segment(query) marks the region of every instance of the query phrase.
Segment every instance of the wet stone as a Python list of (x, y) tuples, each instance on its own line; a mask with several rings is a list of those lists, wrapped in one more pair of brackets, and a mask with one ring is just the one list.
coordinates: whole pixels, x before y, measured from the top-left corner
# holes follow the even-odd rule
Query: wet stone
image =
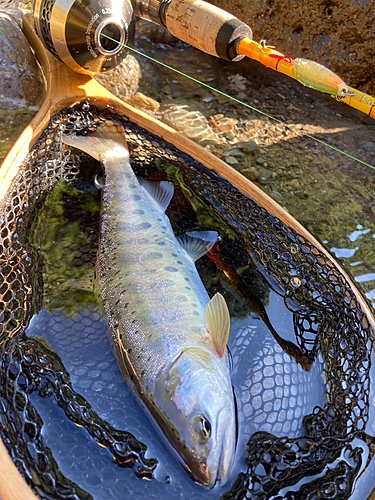
[(107, 72), (95, 76), (95, 79), (109, 91), (121, 99), (125, 99), (134, 94), (138, 87), (139, 81), (142, 76), (140, 66), (136, 58), (129, 53), (122, 62), (115, 68)]
[(221, 134), (232, 131), (236, 125), (238, 121), (236, 119), (228, 117), (223, 117), (218, 123), (216, 129), (217, 127), (218, 134)]
[(231, 156), (229, 156), (225, 158), (226, 163), (227, 163), (232, 166), (238, 165), (239, 162), (238, 161), (235, 157)]
[(213, 131), (204, 115), (199, 111), (194, 109), (187, 105), (166, 105), (162, 112), (162, 121), (176, 130), (182, 133), (191, 139), (201, 144), (215, 144), (220, 141), (217, 134)]
[(158, 111), (160, 107), (160, 104), (155, 100), (148, 96), (147, 96), (140, 92), (136, 92), (135, 94), (127, 98), (127, 102), (132, 105), (136, 106), (144, 110), (154, 113)]
[(248, 152), (254, 151), (258, 149), (258, 145), (252, 140), (248, 140), (250, 141), (243, 141), (236, 143), (236, 148), (238, 148), (243, 151)]
[(258, 169), (259, 175), (258, 181), (261, 183), (266, 183), (273, 175), (272, 171), (269, 170), (263, 167), (259, 167)]
[(253, 167), (251, 167), (241, 170), (241, 174), (248, 179), (252, 181), (254, 181), (258, 179), (259, 175), (258, 171)]
[(0, 12), (0, 108), (5, 109), (15, 109), (23, 107), (34, 106), (38, 105), (41, 101), (43, 92), (43, 86), (42, 79), (35, 58), (23, 33), (11, 16)]
[(244, 157), (244, 153), (238, 149), (236, 148), (231, 150), (230, 150), (224, 154), (227, 156), (231, 156)]

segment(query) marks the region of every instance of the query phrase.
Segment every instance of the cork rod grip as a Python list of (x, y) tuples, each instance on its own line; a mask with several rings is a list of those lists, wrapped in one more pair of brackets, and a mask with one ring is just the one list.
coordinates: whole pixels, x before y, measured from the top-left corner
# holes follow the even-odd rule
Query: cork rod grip
[(238, 39), (243, 37), (252, 38), (252, 31), (247, 25), (225, 11), (202, 0), (171, 0), (165, 12), (165, 25), (171, 34), (183, 41), (211, 55), (228, 60), (238, 60), (242, 59), (243, 55), (238, 55), (235, 49)]

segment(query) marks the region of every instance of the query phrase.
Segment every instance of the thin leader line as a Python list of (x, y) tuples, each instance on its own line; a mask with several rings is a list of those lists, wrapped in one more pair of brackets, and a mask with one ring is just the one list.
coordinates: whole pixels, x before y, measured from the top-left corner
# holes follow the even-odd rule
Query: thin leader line
[[(289, 125), (282, 121), (252, 106), (217, 89), (166, 64), (123, 43), (120, 43), (116, 40), (102, 33), (101, 35), (114, 42), (125, 47), (130, 50), (164, 67), (201, 85), (242, 105), (264, 116), (289, 128)], [(323, 145), (344, 155), (349, 158), (362, 164), (374, 170), (375, 170), (375, 166), (371, 165), (362, 160), (351, 155), (305, 132), (301, 130), (297, 132), (302, 136), (309, 138)]]

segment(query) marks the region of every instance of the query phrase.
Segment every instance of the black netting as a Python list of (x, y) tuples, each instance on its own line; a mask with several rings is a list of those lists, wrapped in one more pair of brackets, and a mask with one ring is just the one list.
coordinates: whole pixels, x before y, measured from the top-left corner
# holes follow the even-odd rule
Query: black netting
[[(373, 332), (366, 316), (345, 278), (325, 255), (307, 240), (214, 173), (186, 154), (109, 110), (98, 109), (86, 103), (57, 112), (36, 143), (2, 204), (0, 214), (0, 364), (0, 434), (17, 467), (41, 498), (89, 498), (88, 494), (63, 476), (42, 437), (43, 422), (29, 399), (35, 390), (43, 397), (53, 397), (70, 420), (83, 427), (98, 443), (107, 448), (119, 465), (134, 467), (137, 475), (151, 478), (156, 462), (144, 458), (145, 446), (128, 433), (114, 429), (96, 414), (85, 399), (72, 389), (69, 376), (57, 354), (38, 338), (26, 338), (25, 331), (33, 315), (40, 310), (44, 300), (41, 291), (48, 289), (40, 256), (27, 237), (35, 224), (36, 216), (54, 186), (62, 180), (81, 189), (90, 190), (90, 180), (100, 166), (84, 155), (75, 155), (63, 147), (60, 134), (74, 132), (87, 133), (104, 120), (123, 126), (131, 155), (131, 162), (138, 175), (152, 179), (174, 178), (177, 201), (172, 201), (172, 225), (178, 231), (186, 231), (196, 226), (196, 215), (201, 211), (200, 222), (208, 209), (216, 219), (216, 226), (225, 223), (231, 229), (211, 253), (213, 265), (225, 270), (229, 286), (235, 286), (240, 299), (228, 307), (240, 317), (242, 308), (249, 308), (262, 318), (281, 347), (307, 370), (318, 354), (322, 356), (327, 384), (327, 403), (323, 408), (317, 407), (302, 420), (306, 435), (298, 438), (278, 437), (264, 433), (254, 433), (248, 444), (246, 458), (247, 473), (241, 473), (231, 491), (225, 494), (225, 498), (289, 499), (348, 498), (363, 461), (363, 448), (353, 445), (353, 441), (367, 442), (369, 438), (364, 432), (369, 417), (370, 359)], [(254, 281), (259, 289), (269, 287), (282, 297), (293, 318), (296, 343), (282, 340), (270, 324), (261, 301), (254, 296)], [(81, 246), (71, 265), (94, 264), (98, 229), (98, 220), (90, 229), (89, 244)], [(194, 197), (194, 206), (178, 186), (180, 182)], [(221, 283), (214, 280), (209, 283), (212, 291), (220, 290)], [(75, 212), (83, 228), (91, 223)]]

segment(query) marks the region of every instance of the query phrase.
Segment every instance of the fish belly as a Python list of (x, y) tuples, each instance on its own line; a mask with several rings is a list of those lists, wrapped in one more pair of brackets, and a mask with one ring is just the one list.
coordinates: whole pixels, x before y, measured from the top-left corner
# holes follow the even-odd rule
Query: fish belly
[(195, 346), (213, 350), (209, 335), (204, 323), (204, 310), (209, 298), (196, 270), (194, 262), (177, 241), (168, 218), (141, 186), (133, 172), (115, 171), (108, 164), (103, 195), (101, 237), (98, 268), (99, 290), (110, 327), (118, 361), (125, 376), (129, 379), (129, 368), (124, 367), (124, 359), (129, 360), (144, 389), (151, 393), (155, 377), (163, 367), (174, 359), (186, 348)]

